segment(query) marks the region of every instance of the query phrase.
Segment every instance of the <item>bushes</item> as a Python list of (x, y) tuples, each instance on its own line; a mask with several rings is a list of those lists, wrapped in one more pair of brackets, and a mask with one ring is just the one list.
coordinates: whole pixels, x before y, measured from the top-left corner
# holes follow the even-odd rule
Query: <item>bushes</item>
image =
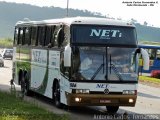
[(12, 48), (13, 46), (13, 39), (9, 38), (4, 38), (6, 39), (0, 39), (0, 47), (5, 48)]
[(160, 79), (160, 70), (152, 70), (151, 75), (151, 77), (158, 78)]

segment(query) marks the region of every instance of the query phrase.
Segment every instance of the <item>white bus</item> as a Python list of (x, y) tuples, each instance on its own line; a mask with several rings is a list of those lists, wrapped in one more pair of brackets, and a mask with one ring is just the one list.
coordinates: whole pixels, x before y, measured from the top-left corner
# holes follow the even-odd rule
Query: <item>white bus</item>
[(71, 18), (55, 19), (50, 20), (36, 21), (21, 21), (17, 22), (15, 29), (13, 53), (13, 79), (16, 84), (21, 85), (22, 92), (27, 95), (32, 91), (40, 94), (52, 99), (57, 107), (62, 107), (62, 105), (73, 106), (106, 106), (107, 111), (115, 113), (118, 110), (119, 106), (135, 106), (137, 95), (138, 73), (138, 54), (142, 53), (144, 66), (143, 69), (148, 69), (148, 55), (145, 50), (137, 48), (137, 42), (135, 26), (129, 23), (103, 18), (75, 17)]

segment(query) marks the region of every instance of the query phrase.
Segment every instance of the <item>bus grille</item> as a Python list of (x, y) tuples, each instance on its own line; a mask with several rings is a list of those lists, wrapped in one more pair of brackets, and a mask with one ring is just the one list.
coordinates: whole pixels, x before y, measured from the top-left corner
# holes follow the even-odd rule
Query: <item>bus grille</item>
[[(90, 94), (106, 94), (102, 91), (90, 91)], [(114, 95), (122, 95), (122, 92), (110, 92), (107, 94)]]

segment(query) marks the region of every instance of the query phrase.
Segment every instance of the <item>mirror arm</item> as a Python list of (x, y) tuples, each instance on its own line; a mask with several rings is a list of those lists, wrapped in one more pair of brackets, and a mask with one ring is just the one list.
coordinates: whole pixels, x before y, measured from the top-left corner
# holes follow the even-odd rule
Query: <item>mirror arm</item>
[(67, 67), (71, 67), (71, 48), (69, 44), (65, 47), (64, 54), (64, 66)]
[(146, 50), (145, 51), (142, 47), (140, 50), (141, 50), (142, 58), (144, 62), (143, 63), (143, 69), (145, 70), (149, 70), (149, 55)]

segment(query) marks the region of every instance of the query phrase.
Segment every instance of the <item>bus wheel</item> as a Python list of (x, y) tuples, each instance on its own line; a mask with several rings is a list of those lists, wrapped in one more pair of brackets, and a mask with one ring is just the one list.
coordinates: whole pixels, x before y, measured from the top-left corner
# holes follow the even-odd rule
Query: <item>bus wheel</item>
[(23, 74), (20, 79), (21, 87), (21, 93), (24, 94), (25, 94), (25, 88), (26, 84), (25, 86), (25, 80)]
[(29, 80), (25, 81), (25, 95), (30, 96), (31, 95), (31, 91), (29, 89), (29, 81), (27, 81)]
[(60, 101), (60, 87), (58, 82), (56, 82), (53, 89), (53, 96), (54, 102), (56, 107), (61, 108), (62, 108), (62, 103)]
[(119, 106), (106, 106), (107, 112), (113, 114), (117, 112), (119, 108)]
[(30, 95), (29, 86), (28, 74), (26, 72), (26, 74), (22, 76), (21, 81), (21, 92), (25, 95), (29, 96)]

